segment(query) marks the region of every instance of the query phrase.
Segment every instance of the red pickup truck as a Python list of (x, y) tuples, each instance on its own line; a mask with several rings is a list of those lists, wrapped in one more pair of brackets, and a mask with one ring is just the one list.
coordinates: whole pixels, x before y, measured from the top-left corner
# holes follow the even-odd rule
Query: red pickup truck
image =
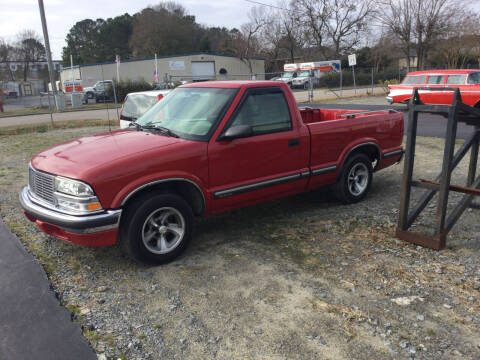
[(173, 259), (185, 249), (191, 237), (195, 216), (207, 216), (333, 184), (336, 194), (345, 203), (357, 202), (365, 197), (372, 183), (372, 173), (400, 161), (403, 155), (402, 142), (404, 129), (403, 114), (392, 111), (363, 112), (349, 110), (299, 109), (287, 84), (273, 81), (225, 81), (196, 83), (180, 86), (154, 106), (129, 128), (85, 137), (54, 146), (33, 156), (29, 168), (29, 184), (21, 191), (20, 200), (27, 217), (46, 233), (70, 242), (86, 246), (104, 246), (119, 243), (130, 256), (139, 261), (152, 264), (164, 263)]

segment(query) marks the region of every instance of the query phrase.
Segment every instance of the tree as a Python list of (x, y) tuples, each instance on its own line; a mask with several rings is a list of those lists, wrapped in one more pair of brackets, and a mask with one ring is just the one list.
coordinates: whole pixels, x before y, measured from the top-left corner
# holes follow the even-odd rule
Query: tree
[(326, 41), (328, 29), (328, 22), (331, 16), (331, 9), (329, 5), (329, 0), (292, 0), (292, 10), (301, 16), (300, 22), (304, 24), (305, 35), (309, 44), (315, 46), (322, 54), (325, 59), (327, 56), (327, 41)]
[(97, 43), (96, 46), (98, 50), (97, 55), (100, 61), (109, 59), (114, 61), (115, 55), (119, 55), (123, 59), (127, 59), (131, 57), (131, 52), (128, 41), (133, 31), (133, 17), (127, 13), (113, 18), (109, 18), (103, 22), (97, 22), (98, 30), (98, 35), (96, 39)]
[(468, 7), (465, 0), (377, 0), (378, 6), (377, 19), (382, 24), (399, 40), (401, 50), (406, 58), (409, 59), (412, 49), (416, 50), (418, 61), (417, 68), (422, 69), (425, 67), (429, 52), (436, 39), (440, 38), (450, 31), (455, 31), (455, 19), (457, 19), (459, 14), (462, 16), (466, 13), (461, 9), (467, 9)]
[(195, 23), (195, 17), (187, 14), (185, 8), (178, 4), (171, 2), (166, 2), (158, 5), (152, 8), (146, 8), (134, 16), (133, 28), (132, 35), (130, 39), (130, 47), (134, 57), (151, 57), (156, 53), (160, 55), (169, 55), (185, 53), (193, 51), (198, 51), (201, 38), (203, 35), (199, 25)]
[(14, 60), (15, 52), (15, 48), (3, 38), (0, 38), (0, 62), (6, 64), (5, 68), (4, 73), (0, 74), (0, 78), (3, 79), (7, 79), (8, 81), (12, 81), (16, 80), (10, 66), (10, 61)]
[(367, 29), (367, 25), (373, 13), (374, 5), (372, 0), (332, 0), (327, 3), (330, 16), (326, 24), (327, 33), (332, 43), (334, 52), (334, 58), (337, 59), (343, 54), (350, 51), (359, 44), (361, 35), (365, 33)]
[(259, 54), (261, 50), (259, 39), (259, 34), (261, 30), (268, 22), (268, 16), (263, 7), (252, 7), (249, 16), (250, 21), (242, 25), (240, 31), (236, 35), (233, 42), (234, 50), (237, 57), (248, 65), (250, 74), (253, 74), (253, 70), (251, 58)]
[(449, 68), (463, 68), (470, 59), (477, 64), (480, 60), (480, 29), (477, 27), (480, 22), (480, 15), (473, 13), (465, 13), (461, 12), (452, 22), (453, 26), (446, 34), (437, 40), (434, 47), (436, 51), (437, 56), (440, 60), (442, 65), (445, 65)]
[(208, 41), (209, 46), (210, 50), (217, 53), (226, 54), (232, 54), (232, 52), (229, 48), (228, 44), (231, 43), (232, 37), (231, 32), (227, 28), (223, 27), (207, 27), (203, 29), (205, 35), (204, 36)]
[(373, 0), (292, 0), (292, 12), (297, 13), (301, 20), (297, 24), (297, 29), (301, 25), (310, 45), (316, 47), (325, 59), (330, 57), (339, 58), (347, 52), (360, 44), (362, 35), (366, 33), (369, 21), (374, 11), (374, 4)]
[(22, 30), (17, 36), (17, 41), (16, 45), (18, 57), (23, 63), (23, 78), (26, 82), (28, 75), (29, 71), (30, 63), (40, 61), (46, 61), (46, 54), (45, 49), (43, 45), (40, 41), (38, 34), (32, 30)]
[(85, 64), (97, 62), (99, 60), (98, 51), (98, 32), (99, 24), (103, 23), (103, 19), (99, 19), (96, 21), (90, 19), (86, 19), (76, 23), (70, 30), (66, 38), (67, 46), (63, 48), (62, 59), (63, 57), (63, 66), (70, 66), (70, 55), (72, 55), (74, 63), (79, 64)]
[(64, 66), (70, 66), (70, 55), (72, 55), (75, 64), (86, 64), (115, 59), (115, 55), (119, 55), (123, 59), (127, 59), (131, 57), (131, 53), (128, 42), (131, 36), (133, 27), (133, 16), (126, 14), (105, 20), (101, 18), (96, 20), (86, 19), (76, 23), (70, 30), (66, 38), (67, 46), (63, 48), (63, 52), (62, 57)]

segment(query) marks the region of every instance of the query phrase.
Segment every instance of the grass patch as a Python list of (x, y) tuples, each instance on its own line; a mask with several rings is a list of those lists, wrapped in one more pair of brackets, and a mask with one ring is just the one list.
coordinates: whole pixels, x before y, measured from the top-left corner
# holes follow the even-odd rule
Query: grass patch
[[(49, 106), (37, 106), (28, 108), (6, 111), (0, 114), (0, 118), (7, 117), (23, 115), (30, 115), (49, 114)], [(97, 104), (91, 104), (83, 105), (82, 108), (78, 108), (74, 109), (69, 104), (64, 111), (58, 111), (54, 108), (53, 113), (71, 112), (75, 111), (90, 110), (98, 110), (107, 109), (107, 105), (103, 103)], [(113, 103), (109, 103), (108, 106), (109, 109), (115, 109), (115, 105)], [(117, 108), (121, 108), (120, 104)]]
[[(4, 127), (0, 127), (0, 136), (14, 135), (18, 135), (32, 133), (44, 133), (52, 130), (65, 129), (99, 126), (108, 126), (109, 122), (108, 120), (91, 119), (93, 120), (77, 120), (59, 121), (55, 121), (53, 127), (50, 123), (30, 124), (20, 125), (16, 125)], [(116, 128), (117, 124), (116, 121), (110, 121), (112, 128)]]
[[(315, 93), (314, 95), (314, 99), (311, 103), (319, 103), (317, 104), (326, 103), (331, 103), (332, 99), (349, 99), (356, 98), (372, 97), (385, 96), (378, 93), (372, 93), (368, 91), (366, 93), (356, 94), (348, 95), (350, 94), (342, 94), (341, 98), (340, 97), (336, 97), (332, 92), (332, 95), (327, 99), (328, 98), (323, 99), (319, 99), (315, 100)], [(335, 89), (335, 91), (339, 92), (339, 90)], [(343, 90), (347, 90), (345, 87)]]
[(84, 332), (84, 336), (91, 342), (99, 342), (102, 338), (102, 336), (98, 333), (94, 331), (87, 330), (85, 331)]

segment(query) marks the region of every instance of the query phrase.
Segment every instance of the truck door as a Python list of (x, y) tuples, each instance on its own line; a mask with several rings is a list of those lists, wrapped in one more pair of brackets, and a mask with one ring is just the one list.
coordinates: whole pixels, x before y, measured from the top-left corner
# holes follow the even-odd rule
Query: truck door
[[(300, 141), (298, 126), (293, 126), (292, 120), (296, 116), (290, 110), (284, 94), (280, 87), (247, 89), (237, 107), (227, 122), (219, 136), (210, 140), (208, 152), (210, 185), (213, 199), (213, 210), (224, 210), (290, 194), (303, 191), (306, 185), (308, 174), (308, 168), (302, 169), (302, 159), (305, 155), (306, 140)], [(251, 127), (251, 133), (248, 137), (220, 140), (226, 131), (237, 126)]]

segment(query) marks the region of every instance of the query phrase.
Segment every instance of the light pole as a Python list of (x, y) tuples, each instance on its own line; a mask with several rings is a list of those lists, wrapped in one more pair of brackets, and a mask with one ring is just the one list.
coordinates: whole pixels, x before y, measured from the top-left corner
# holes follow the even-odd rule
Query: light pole
[(47, 60), (49, 73), (50, 81), (51, 86), (57, 108), (58, 110), (57, 96), (56, 81), (55, 83), (54, 69), (52, 60), (47, 27), (44, 8), (43, 0), (38, 0), (43, 31), (45, 46)]

